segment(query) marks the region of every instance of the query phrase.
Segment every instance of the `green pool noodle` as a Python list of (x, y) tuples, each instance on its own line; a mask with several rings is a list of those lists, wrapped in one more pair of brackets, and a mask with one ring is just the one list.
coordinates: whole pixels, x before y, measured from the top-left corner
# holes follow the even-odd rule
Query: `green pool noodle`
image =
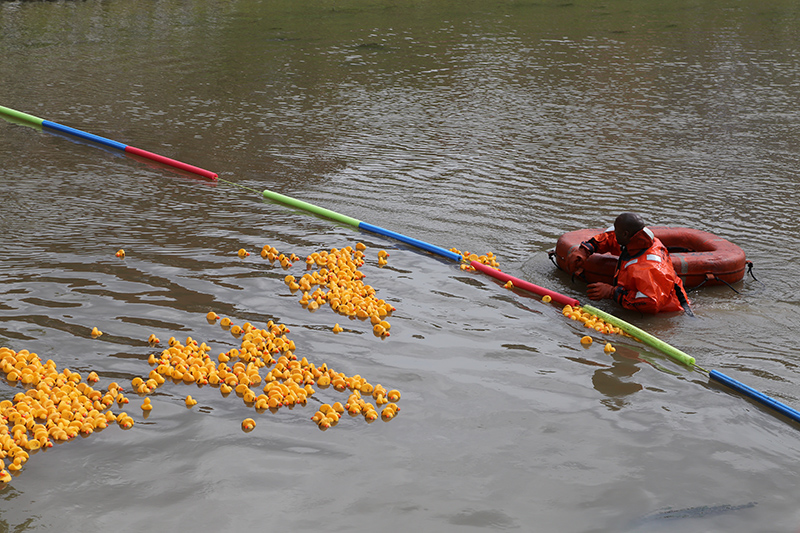
[(10, 118), (11, 121), (34, 126), (41, 128), (44, 120), (35, 116), (2, 106), (0, 106), (0, 115), (4, 115), (4, 118)]
[(679, 350), (644, 331), (622, 320), (596, 308), (590, 305), (585, 305), (581, 307), (585, 311), (602, 319), (606, 322), (618, 327), (646, 344), (661, 351), (684, 365), (691, 367), (695, 366), (695, 358)]
[(262, 194), (266, 198), (278, 202), (328, 218), (354, 227), (358, 228), (360, 221), (356, 219), (338, 213), (297, 199), (268, 190), (264, 190)]

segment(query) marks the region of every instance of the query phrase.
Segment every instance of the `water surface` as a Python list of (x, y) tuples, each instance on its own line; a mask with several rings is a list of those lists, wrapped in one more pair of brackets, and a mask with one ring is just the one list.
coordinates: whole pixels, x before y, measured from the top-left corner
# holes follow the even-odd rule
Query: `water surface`
[[(554, 269), (546, 253), (564, 231), (609, 225), (620, 211), (637, 210), (653, 225), (688, 226), (715, 233), (743, 247), (758, 279), (692, 293), (696, 316), (645, 317), (599, 305), (694, 356), (702, 367), (717, 369), (799, 409), (797, 335), (800, 318), (796, 262), (798, 246), (797, 165), (800, 154), (798, 7), (792, 2), (484, 2), (264, 2), (88, 2), (3, 2), (0, 12), (0, 104), (212, 170), (225, 180), (215, 184), (95, 146), (3, 121), (0, 130), (0, 345), (34, 351), (74, 371), (100, 373), (102, 385), (149, 373), (147, 336), (196, 338), (223, 352), (240, 342), (204, 317), (210, 309), (239, 323), (287, 323), (300, 356), (402, 391), (401, 416), (388, 423), (347, 419), (324, 434), (309, 420), (314, 406), (260, 414), (211, 387), (163, 386), (145, 420), (135, 394), (127, 410), (137, 422), (129, 432), (114, 427), (36, 454), (0, 495), (0, 530), (189, 528), (200, 531), (259, 527), (338, 531), (370, 526), (392, 531), (797, 531), (799, 428), (628, 338), (600, 338), (587, 350), (578, 341), (586, 331), (562, 317), (558, 309), (431, 255), (260, 199), (257, 191), (268, 188), (443, 247), (497, 255), (504, 271), (585, 301), (582, 285)], [(364, 322), (345, 319), (326, 308), (309, 314), (282, 281), (287, 272), (257, 256), (264, 243), (297, 255), (366, 243), (365, 279), (396, 307), (389, 339), (377, 339)], [(258, 427), (245, 435), (239, 422), (255, 415)], [(379, 249), (390, 251), (389, 266), (377, 267)], [(200, 401), (191, 411), (182, 403), (187, 393)], [(317, 401), (344, 401), (329, 389)], [(602, 352), (607, 340), (619, 348), (612, 357)], [(335, 337), (329, 329), (338, 321), (347, 330)], [(19, 392), (3, 382), (0, 398)], [(88, 335), (94, 325), (106, 333), (97, 340)]]

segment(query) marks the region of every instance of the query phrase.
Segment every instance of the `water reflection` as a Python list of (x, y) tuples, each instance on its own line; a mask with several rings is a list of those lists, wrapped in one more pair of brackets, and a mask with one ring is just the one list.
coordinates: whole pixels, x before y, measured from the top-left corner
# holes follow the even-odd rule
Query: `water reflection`
[(592, 379), (592, 383), (595, 389), (607, 397), (600, 401), (613, 412), (623, 408), (627, 405), (625, 397), (633, 394), (643, 389), (642, 384), (628, 379), (641, 370), (639, 364), (644, 362), (634, 350), (620, 346), (615, 353), (609, 354), (614, 361), (609, 368), (599, 369), (594, 372)]

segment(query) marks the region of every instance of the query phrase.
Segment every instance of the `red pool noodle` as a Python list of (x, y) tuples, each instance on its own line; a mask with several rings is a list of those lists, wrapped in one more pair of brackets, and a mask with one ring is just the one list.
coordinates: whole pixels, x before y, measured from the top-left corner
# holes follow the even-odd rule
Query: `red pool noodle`
[(143, 150), (130, 146), (126, 146), (125, 151), (135, 155), (155, 161), (162, 164), (199, 175), (214, 181), (218, 179), (218, 174), (212, 172), (198, 167)]
[(548, 295), (552, 298), (552, 300), (563, 305), (580, 306), (578, 300), (544, 288), (504, 273), (496, 269), (478, 262), (479, 261), (471, 261), (470, 265), (477, 270), (497, 279), (506, 282), (511, 281), (516, 288), (520, 288), (541, 296)]

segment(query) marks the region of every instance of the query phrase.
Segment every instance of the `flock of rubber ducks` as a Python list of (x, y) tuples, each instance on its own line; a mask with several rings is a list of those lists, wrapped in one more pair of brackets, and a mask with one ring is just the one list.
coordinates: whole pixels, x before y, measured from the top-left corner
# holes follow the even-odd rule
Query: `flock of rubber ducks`
[[(355, 248), (348, 246), (340, 250), (336, 248), (326, 251), (315, 252), (306, 257), (307, 272), (297, 279), (293, 274), (285, 277), (286, 284), (292, 292), (298, 291), (302, 293), (299, 303), (310, 311), (315, 311), (327, 303), (333, 311), (342, 315), (363, 320), (370, 319), (375, 337), (384, 338), (390, 336), (391, 324), (386, 320), (396, 309), (383, 299), (376, 298), (376, 290), (363, 282), (364, 274), (358, 269), (364, 265), (366, 246), (362, 243), (356, 243)], [(266, 244), (261, 255), (268, 259), (279, 259), (278, 251)], [(379, 267), (386, 266), (389, 255), (384, 249), (377, 253)], [(345, 330), (337, 322), (332, 329), (335, 334)]]
[[(132, 391), (144, 397), (141, 408), (146, 417), (154, 407), (149, 395), (167, 382), (216, 386), (224, 397), (234, 393), (259, 413), (305, 405), (317, 389), (333, 388), (337, 392), (351, 392), (346, 405), (323, 403), (312, 419), (322, 431), (336, 425), (344, 411), (353, 417), (361, 415), (368, 424), (379, 418), (388, 422), (399, 413), (399, 390), (387, 390), (379, 384), (373, 385), (359, 375), (351, 376), (335, 371), (324, 364), (316, 366), (304, 357), (299, 361), (294, 353), (295, 343), (287, 337), (289, 329), (284, 325), (269, 321), (263, 330), (249, 323), (238, 326), (210, 311), (207, 316), (209, 323), (217, 323), (241, 341), (239, 346), (219, 354), (214, 362), (207, 343), (199, 343), (189, 336), (183, 344), (173, 337), (160, 355), (150, 354), (147, 361), (153, 368), (146, 377), (134, 377), (130, 384)], [(0, 483), (8, 482), (18, 473), (34, 451), (52, 447), (54, 442), (65, 442), (80, 435), (87, 436), (114, 423), (126, 430), (134, 426), (134, 419), (124, 411), (116, 415), (110, 408), (130, 403), (119, 384), (111, 382), (105, 391), (93, 388), (90, 383), (100, 381), (97, 372), (91, 372), (84, 381), (82, 374), (65, 369), (59, 372), (53, 360), (43, 362), (37, 354), (24, 350), (17, 352), (3, 346), (0, 350), (0, 367), (12, 388), (21, 383), (26, 390), (0, 403)], [(242, 431), (249, 432), (255, 428), (255, 420), (248, 418), (242, 422)], [(199, 402), (188, 394), (184, 402), (189, 409)], [(149, 342), (160, 342), (154, 335), (150, 335)], [(264, 378), (259, 371), (263, 368), (269, 368)], [(362, 394), (373, 399), (375, 403), (365, 400)], [(385, 405), (379, 415), (377, 409)]]
[[(173, 337), (169, 339), (169, 346), (158, 356), (154, 353), (149, 356), (148, 363), (154, 367), (146, 378), (138, 376), (131, 381), (132, 391), (145, 396), (167, 382), (213, 386), (218, 388), (224, 398), (234, 392), (248, 406), (260, 413), (268, 410), (274, 412), (285, 407), (305, 406), (318, 389), (332, 388), (338, 392), (351, 391), (348, 409), (339, 409), (340, 403), (324, 404), (319, 408), (323, 416), (314, 415), (312, 419), (323, 430), (336, 425), (345, 410), (352, 416), (362, 415), (369, 424), (380, 416), (385, 422), (390, 420), (400, 411), (396, 404), (400, 397), (399, 391), (386, 389), (379, 384), (373, 385), (359, 375), (349, 376), (331, 369), (324, 363), (318, 367), (304, 357), (299, 360), (294, 353), (296, 345), (287, 335), (290, 331), (285, 325), (269, 321), (263, 330), (248, 322), (240, 326), (210, 311), (206, 317), (210, 324), (217, 323), (241, 341), (239, 347), (220, 353), (215, 360), (209, 355), (210, 347), (189, 337), (182, 343)], [(242, 431), (251, 431), (256, 423), (249, 418), (242, 422)], [(198, 402), (190, 395), (184, 400), (189, 409)], [(152, 409), (152, 403), (146, 397), (141, 409), (148, 411)], [(376, 404), (362, 400), (362, 394), (371, 395)], [(389, 403), (378, 416), (376, 408)], [(263, 377), (260, 369), (269, 369)]]
[[(210, 311), (206, 317), (210, 325), (217, 322), (241, 342), (239, 346), (219, 354), (214, 361), (210, 355), (211, 348), (188, 337), (183, 344), (172, 336), (160, 355), (150, 354), (147, 361), (153, 368), (148, 375), (131, 379), (132, 392), (144, 396), (141, 406), (145, 418), (154, 407), (149, 394), (168, 382), (217, 387), (224, 397), (234, 393), (259, 413), (305, 405), (318, 389), (333, 388), (336, 392), (350, 392), (346, 405), (322, 403), (312, 419), (322, 431), (337, 425), (341, 414), (347, 412), (351, 417), (362, 416), (368, 424), (379, 418), (387, 422), (399, 414), (400, 392), (373, 385), (359, 375), (349, 376), (323, 365), (316, 366), (304, 357), (298, 360), (294, 341), (288, 338), (289, 329), (284, 325), (269, 321), (263, 329), (246, 322), (240, 326)], [(84, 379), (79, 373), (64, 369), (60, 373), (52, 360), (42, 362), (38, 355), (25, 350), (19, 352), (0, 347), (0, 366), (12, 388), (21, 383), (25, 390), (0, 403), (0, 483), (7, 482), (20, 471), (32, 452), (100, 430), (114, 422), (125, 430), (134, 426), (134, 419), (123, 411), (116, 415), (110, 408), (130, 403), (120, 386), (114, 381), (104, 391), (90, 386), (100, 379), (94, 371)], [(385, 320), (396, 308), (375, 296), (375, 289), (363, 283), (364, 245), (358, 242), (355, 247), (312, 253), (306, 260), (308, 272), (298, 279), (287, 275), (286, 282), (292, 291), (301, 290), (303, 295), (300, 303), (312, 311), (326, 302), (336, 312), (352, 318), (371, 319), (375, 336), (389, 336), (390, 324)], [(294, 254), (284, 255), (271, 246), (263, 246), (262, 258), (280, 262), (285, 270), (301, 259)], [(251, 417), (241, 423), (243, 432), (252, 431), (257, 424)], [(378, 267), (388, 264), (388, 252), (378, 252)], [(199, 402), (188, 394), (183, 402), (190, 409)], [(161, 344), (154, 333), (147, 339), (151, 346)], [(97, 339), (104, 333), (94, 326), (90, 335)], [(236, 254), (243, 259), (251, 254), (241, 248)], [(125, 251), (120, 249), (115, 256), (124, 259)], [(335, 324), (334, 334), (344, 329)], [(261, 368), (269, 369), (262, 378)]]
[(85, 382), (81, 375), (66, 368), (60, 372), (52, 360), (42, 361), (38, 354), (23, 350), (17, 352), (4, 346), (0, 350), (0, 367), (12, 387), (22, 384), (26, 391), (16, 393), (13, 399), (0, 401), (0, 482), (9, 482), (12, 474), (17, 474), (29, 458), (29, 453), (52, 447), (54, 442), (68, 441), (80, 435), (87, 436), (114, 423), (127, 430), (135, 423), (125, 411), (115, 415), (110, 409), (115, 405), (120, 407), (130, 402), (116, 382), (110, 383), (105, 391), (93, 388), (89, 383), (99, 381), (95, 372), (90, 373)]
[[(400, 394), (396, 389), (388, 392), (379, 385), (374, 387), (367, 385), (360, 388), (353, 388), (345, 405), (338, 402), (331, 404), (322, 404), (312, 418), (322, 431), (337, 425), (344, 413), (352, 417), (363, 416), (367, 423), (371, 423), (379, 417), (386, 422), (392, 420), (400, 410), (395, 402), (399, 400)], [(376, 406), (363, 398), (362, 393), (371, 395), (379, 407), (386, 403), (379, 416)]]
[[(136, 377), (131, 382), (132, 391), (144, 397), (141, 408), (146, 416), (154, 408), (149, 394), (168, 382), (217, 387), (225, 398), (233, 392), (258, 413), (306, 405), (317, 389), (332, 388), (339, 393), (350, 392), (346, 402), (322, 403), (311, 419), (323, 431), (336, 426), (345, 413), (371, 423), (379, 418), (388, 422), (399, 414), (400, 392), (373, 385), (359, 375), (347, 376), (330, 368), (324, 363), (319, 366), (295, 356), (296, 344), (286, 336), (290, 329), (270, 320), (263, 329), (246, 322), (240, 326), (212, 311), (206, 317), (210, 325), (217, 322), (241, 342), (239, 346), (219, 354), (215, 360), (209, 355), (212, 348), (189, 337), (183, 343), (172, 337), (160, 355), (151, 354), (147, 361), (153, 368), (146, 377)], [(111, 383), (104, 392), (89, 385), (100, 380), (95, 372), (90, 372), (85, 382), (79, 373), (64, 369), (60, 373), (52, 360), (43, 363), (37, 354), (23, 350), (19, 352), (3, 347), (0, 351), (0, 367), (10, 385), (22, 384), (26, 390), (0, 403), (0, 482), (9, 482), (13, 473), (18, 473), (29, 458), (29, 452), (52, 447), (54, 442), (62, 442), (103, 429), (113, 422), (125, 430), (133, 426), (134, 420), (125, 411), (115, 415), (111, 409), (115, 404), (121, 406), (129, 402), (118, 383)], [(301, 304), (312, 312), (327, 303), (336, 313), (372, 322), (374, 335), (383, 338), (389, 336), (390, 325), (386, 320), (396, 308), (375, 296), (376, 289), (362, 282), (365, 244), (358, 243), (354, 246), (312, 253), (305, 260), (308, 271), (299, 278), (288, 274), (284, 280), (291, 291), (302, 291)], [(561, 313), (600, 333), (627, 334), (620, 329), (577, 307), (566, 305)], [(300, 258), (294, 254), (286, 255), (266, 244), (260, 254), (265, 260), (278, 261), (285, 270)], [(451, 248), (467, 261), (476, 261), (500, 269), (495, 257), (491, 252), (481, 256)], [(241, 422), (243, 432), (252, 431), (257, 424), (252, 417)], [(388, 253), (382, 249), (378, 254), (378, 267), (388, 264)], [(198, 403), (188, 394), (184, 402), (189, 409)], [(586, 334), (580, 342), (587, 347), (593, 343), (592, 337)], [(153, 333), (147, 341), (152, 345), (159, 345), (160, 341)], [(236, 252), (241, 259), (251, 255), (244, 248)], [(90, 333), (95, 339), (103, 334), (96, 326)], [(616, 349), (608, 342), (604, 352), (613, 353)], [(345, 331), (339, 324), (334, 324), (333, 333)], [(125, 258), (125, 250), (118, 250), (117, 257)], [(464, 262), (461, 269), (475, 270)], [(264, 376), (259, 370), (269, 368)]]

